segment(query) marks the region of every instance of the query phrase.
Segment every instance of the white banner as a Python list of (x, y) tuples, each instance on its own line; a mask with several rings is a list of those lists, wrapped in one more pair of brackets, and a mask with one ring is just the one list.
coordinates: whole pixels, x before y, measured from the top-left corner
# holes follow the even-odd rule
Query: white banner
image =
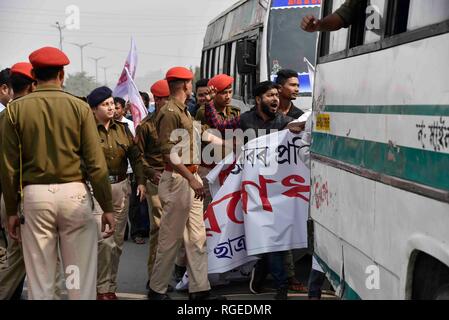
[(207, 234), (209, 273), (222, 273), (233, 269), (245, 263), (255, 259), (254, 255), (263, 253), (280, 251), (307, 247), (307, 225), (310, 185), (310, 175), (309, 170), (301, 160), (300, 150), (307, 147), (303, 142), (300, 136), (291, 133), (288, 129), (252, 140), (244, 146), (243, 150), (234, 166), (225, 165), (223, 161), (212, 170), (206, 178), (210, 181), (211, 191), (216, 190), (218, 185), (223, 185), (215, 195), (204, 216)]

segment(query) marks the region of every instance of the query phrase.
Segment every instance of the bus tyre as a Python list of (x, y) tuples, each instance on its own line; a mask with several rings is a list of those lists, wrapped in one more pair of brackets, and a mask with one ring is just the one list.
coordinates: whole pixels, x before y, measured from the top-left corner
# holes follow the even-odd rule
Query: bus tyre
[(449, 300), (449, 284), (446, 284), (442, 286), (437, 290), (436, 291), (434, 298), (434, 300)]

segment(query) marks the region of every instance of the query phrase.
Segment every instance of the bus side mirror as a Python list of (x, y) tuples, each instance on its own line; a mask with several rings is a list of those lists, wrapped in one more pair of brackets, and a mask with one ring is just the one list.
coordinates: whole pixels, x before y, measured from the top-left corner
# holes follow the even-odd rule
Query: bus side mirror
[(236, 53), (237, 66), (239, 74), (249, 74), (253, 72), (257, 67), (256, 62), (256, 42), (245, 39), (245, 40), (237, 42)]

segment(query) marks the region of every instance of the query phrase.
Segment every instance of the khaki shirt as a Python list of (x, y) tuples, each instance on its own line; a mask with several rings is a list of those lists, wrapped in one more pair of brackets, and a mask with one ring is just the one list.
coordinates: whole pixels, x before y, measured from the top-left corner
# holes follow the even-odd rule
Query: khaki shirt
[(136, 131), (137, 143), (140, 151), (143, 155), (143, 168), (145, 176), (149, 179), (153, 178), (156, 171), (164, 171), (164, 163), (161, 152), (160, 147), (160, 142), (158, 136), (155, 119), (156, 120), (157, 113), (152, 113), (143, 119)]
[(54, 85), (39, 85), (34, 92), (12, 102), (9, 106), (14, 126), (6, 110), (1, 136), (3, 137), (2, 156), (0, 157), (1, 177), (7, 214), (12, 215), (16, 214), (19, 201), (19, 140), (13, 127), (17, 128), (22, 143), (23, 157), (23, 184), (54, 184), (74, 182), (83, 180), (82, 162), (93, 188), (94, 195), (104, 212), (112, 212), (112, 198), (106, 163), (99, 141), (99, 137), (94, 117), (88, 105), (79, 99), (65, 92)]
[[(183, 164), (195, 164), (199, 163), (199, 158), (198, 149), (193, 140), (193, 121), (189, 113), (185, 104), (172, 97), (171, 96), (162, 110), (158, 114), (155, 121), (160, 143), (161, 154), (169, 154), (172, 152), (172, 148), (176, 146), (173, 152), (176, 150), (181, 159)], [(174, 141), (169, 138), (173, 134)], [(176, 132), (173, 132), (177, 129), (183, 129)], [(200, 139), (200, 137), (196, 137), (196, 139)], [(199, 142), (202, 140), (196, 140)]]
[(143, 173), (142, 156), (137, 146), (134, 141), (132, 134), (125, 124), (117, 121), (111, 120), (108, 131), (102, 124), (97, 122), (97, 126), (100, 140), (99, 140), (105, 156), (110, 176), (124, 176), (127, 174), (128, 164), (128, 158), (133, 169), (133, 172), (139, 185), (146, 185), (146, 179)]

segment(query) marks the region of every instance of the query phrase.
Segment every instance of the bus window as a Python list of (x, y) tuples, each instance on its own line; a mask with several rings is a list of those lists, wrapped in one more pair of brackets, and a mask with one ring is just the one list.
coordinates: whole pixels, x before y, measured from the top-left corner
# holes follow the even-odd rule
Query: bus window
[(228, 41), (231, 37), (231, 33), (232, 29), (231, 28), (233, 24), (233, 22), (235, 11), (231, 11), (226, 17), (226, 19), (222, 37), (222, 41)]
[(207, 51), (203, 51), (202, 56), (202, 69), (201, 78), (203, 78), (207, 77)]
[(225, 47), (223, 44), (219, 49), (219, 56), (218, 73), (220, 74), (224, 73), (224, 67), (225, 51)]
[(232, 47), (232, 51), (231, 64), (235, 80), (234, 81), (234, 96), (239, 97), (237, 98), (242, 98), (244, 93), (242, 91), (242, 75), (238, 72), (236, 54), (236, 47), (237, 43), (233, 41)]
[(305, 0), (299, 5), (289, 5), (290, 1), (272, 1), (269, 16), (267, 35), (268, 71), (268, 77), (272, 79), (280, 69), (292, 69), (300, 73), (308, 72), (307, 64), (303, 61), (306, 57), (312, 64), (315, 62), (317, 33), (311, 33), (303, 32), (298, 27), (298, 21), (302, 20), (304, 16), (309, 15), (319, 16), (321, 1), (307, 1), (308, 5), (304, 4)]
[(227, 43), (225, 46), (224, 60), (223, 71), (226, 74), (230, 75), (232, 68), (231, 70), (232, 48), (232, 43)]
[(214, 72), (213, 74), (214, 76), (218, 74), (219, 68), (219, 61), (220, 57), (219, 56), (220, 52), (220, 48), (218, 47), (214, 49)]
[(230, 73), (231, 75), (235, 75), (234, 78), (235, 78), (234, 81), (233, 88), (235, 97), (236, 96), (240, 96), (238, 88), (239, 84), (238, 82), (239, 76), (237, 72), (236, 59), (236, 42), (233, 42), (231, 45), (230, 64)]
[(449, 1), (445, 0), (434, 0), (430, 1), (414, 0), (410, 0), (410, 6), (409, 13), (407, 30), (409, 31), (433, 24), (439, 23), (449, 19)]
[(213, 75), (214, 56), (213, 53), (214, 53), (214, 49), (210, 49), (209, 51), (208, 68), (208, 78), (211, 78)]
[[(348, 36), (349, 32), (347, 28), (343, 28), (338, 31), (331, 32), (329, 36), (330, 40), (329, 45), (329, 54), (335, 53), (337, 52), (344, 51), (347, 47)], [(334, 0), (333, 3), (332, 12), (334, 12), (343, 4), (345, 0)]]
[(387, 7), (386, 4), (386, 0), (371, 0), (369, 5), (370, 5), (369, 11), (368, 11), (365, 31), (364, 42), (365, 44), (372, 43), (378, 41), (382, 39), (385, 28), (385, 19), (386, 15), (385, 15)]
[[(319, 50), (319, 56), (322, 57), (327, 56), (329, 53), (329, 42), (330, 32), (322, 32), (320, 37)], [(328, 1), (324, 1), (321, 10), (321, 18), (325, 17), (331, 14), (332, 12), (332, 0), (326, 0)]]
[(410, 4), (410, 0), (390, 0), (388, 4), (388, 13), (386, 31), (384, 35), (389, 36), (402, 33), (407, 31), (407, 24), (409, 12)]

